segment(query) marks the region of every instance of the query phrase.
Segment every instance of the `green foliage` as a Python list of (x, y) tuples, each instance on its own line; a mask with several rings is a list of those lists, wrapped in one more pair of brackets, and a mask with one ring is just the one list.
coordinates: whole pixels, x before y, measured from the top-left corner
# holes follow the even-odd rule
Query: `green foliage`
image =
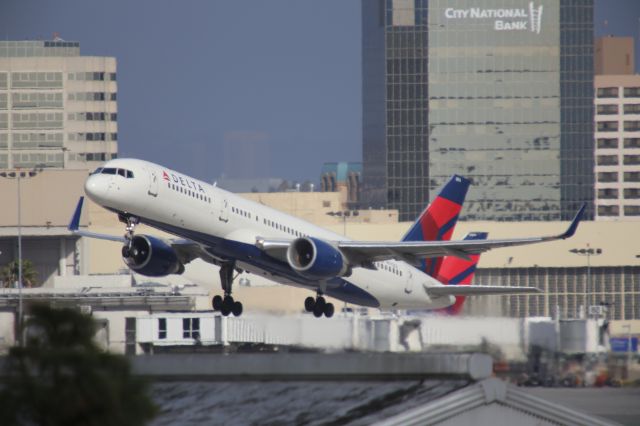
[[(0, 280), (4, 287), (11, 287), (18, 281), (19, 269), (19, 264), (18, 260), (14, 260), (9, 263), (0, 269)], [(33, 287), (37, 285), (37, 273), (31, 261), (27, 259), (22, 259), (22, 277), (23, 287)]]
[(92, 318), (71, 309), (53, 309), (47, 306), (34, 306), (27, 321), (28, 335), (25, 346), (12, 348), (7, 359), (7, 378), (0, 386), (0, 425), (36, 424), (41, 425), (141, 425), (155, 417), (157, 409), (147, 394), (147, 386), (145, 382), (131, 375), (129, 364), (125, 357), (104, 352), (93, 341), (96, 326)]

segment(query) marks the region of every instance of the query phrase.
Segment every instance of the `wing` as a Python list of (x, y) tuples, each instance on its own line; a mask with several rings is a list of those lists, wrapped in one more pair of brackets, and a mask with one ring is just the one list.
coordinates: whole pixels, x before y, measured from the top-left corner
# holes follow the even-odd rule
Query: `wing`
[[(354, 266), (371, 267), (373, 262), (387, 260), (398, 260), (406, 262), (419, 267), (421, 259), (445, 256), (453, 256), (464, 259), (469, 261), (471, 255), (482, 253), (495, 248), (516, 246), (539, 243), (570, 238), (574, 235), (586, 207), (585, 203), (576, 214), (566, 231), (560, 234), (551, 236), (509, 239), (486, 240), (436, 241), (377, 242), (357, 241), (342, 241), (332, 242)], [(284, 240), (268, 239), (259, 238), (256, 242), (257, 246), (272, 256), (278, 258), (285, 258), (285, 252), (291, 241)]]
[(420, 259), (444, 256), (455, 256), (469, 261), (469, 255), (482, 253), (495, 248), (517, 246), (566, 239), (574, 235), (586, 207), (586, 203), (580, 209), (565, 232), (557, 235), (541, 237), (492, 240), (433, 241), (419, 242), (400, 242), (396, 243), (382, 242), (371, 242), (343, 241), (338, 243), (338, 247), (348, 259), (360, 260), (377, 261), (390, 259), (403, 260), (416, 265)]
[[(191, 240), (172, 238), (163, 240), (174, 249), (180, 260), (184, 265), (195, 259), (200, 258), (210, 263), (216, 264), (220, 263), (214, 258), (199, 244)], [(126, 242), (126, 238), (108, 234), (104, 234), (81, 230), (79, 226), (84, 199), (84, 197), (80, 197), (72, 218), (68, 226), (69, 231), (76, 235), (92, 238), (124, 243)]]
[(424, 286), (425, 291), (431, 296), (439, 297), (440, 296), (461, 296), (484, 295), (514, 294), (531, 293), (540, 293), (539, 289), (535, 287), (520, 287), (498, 286), (474, 285), (445, 285), (441, 286)]

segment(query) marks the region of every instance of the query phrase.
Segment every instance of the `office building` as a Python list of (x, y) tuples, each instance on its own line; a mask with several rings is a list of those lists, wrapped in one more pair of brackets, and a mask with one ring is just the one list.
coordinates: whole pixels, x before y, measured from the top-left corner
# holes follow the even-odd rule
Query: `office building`
[(0, 169), (29, 168), (57, 168), (90, 169), (105, 161), (116, 157), (118, 149), (116, 59), (111, 57), (81, 56), (79, 42), (68, 42), (57, 38), (51, 41), (0, 41)]
[(640, 75), (595, 75), (596, 97), (595, 101), (596, 109), (595, 151), (596, 163), (596, 220), (640, 220)]
[(382, 0), (362, 3), (363, 59), (363, 205), (400, 209), (400, 220), (413, 220), (426, 205), (433, 192), (455, 172), (469, 177), (474, 182), (463, 211), (463, 218), (477, 220), (569, 220), (582, 203), (588, 202), (587, 218), (593, 216), (594, 163), (593, 152), (593, 0), (531, 1), (464, 0), (454, 3), (444, 0)]

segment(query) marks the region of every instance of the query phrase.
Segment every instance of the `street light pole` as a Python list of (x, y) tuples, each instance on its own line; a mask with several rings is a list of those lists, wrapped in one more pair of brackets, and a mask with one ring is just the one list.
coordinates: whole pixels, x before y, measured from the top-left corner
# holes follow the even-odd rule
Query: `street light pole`
[(15, 170), (6, 172), (1, 172), (0, 177), (12, 179), (17, 179), (17, 191), (16, 195), (17, 201), (17, 228), (18, 234), (18, 275), (17, 279), (18, 293), (18, 316), (17, 320), (18, 338), (18, 346), (22, 346), (23, 306), (23, 293), (22, 289), (23, 285), (23, 273), (22, 250), (22, 232), (21, 209), (21, 177), (35, 177), (41, 169), (33, 169), (27, 172), (17, 167)]
[(593, 303), (592, 290), (591, 270), (590, 257), (593, 255), (599, 255), (603, 252), (601, 248), (591, 248), (589, 243), (586, 248), (577, 249), (576, 248), (569, 250), (572, 253), (583, 256), (587, 256), (587, 280), (585, 300), (586, 308), (587, 309), (586, 316), (589, 317), (589, 309)]
[(18, 312), (18, 345), (22, 347), (22, 330), (23, 308), (22, 285), (22, 271), (23, 273), (22, 264), (22, 241), (21, 218), (21, 176), (22, 172), (18, 168), (17, 173), (17, 203), (18, 225), (18, 294), (19, 303)]
[(353, 216), (357, 216), (359, 215), (359, 211), (355, 210), (346, 210), (344, 211), (334, 211), (328, 212), (325, 214), (332, 216), (339, 216), (342, 218), (343, 224), (343, 235), (346, 236), (346, 225), (347, 217)]

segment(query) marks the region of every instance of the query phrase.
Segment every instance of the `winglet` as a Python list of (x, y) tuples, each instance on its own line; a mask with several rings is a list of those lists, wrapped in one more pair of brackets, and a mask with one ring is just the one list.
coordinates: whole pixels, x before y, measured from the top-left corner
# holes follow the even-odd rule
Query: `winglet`
[(579, 223), (581, 220), (587, 205), (588, 204), (584, 203), (575, 216), (566, 232), (561, 236), (562, 239), (566, 239), (571, 237), (574, 235)]
[(81, 196), (79, 200), (74, 213), (70, 222), (68, 226), (68, 230), (72, 232), (78, 231), (84, 198), (84, 196)]

